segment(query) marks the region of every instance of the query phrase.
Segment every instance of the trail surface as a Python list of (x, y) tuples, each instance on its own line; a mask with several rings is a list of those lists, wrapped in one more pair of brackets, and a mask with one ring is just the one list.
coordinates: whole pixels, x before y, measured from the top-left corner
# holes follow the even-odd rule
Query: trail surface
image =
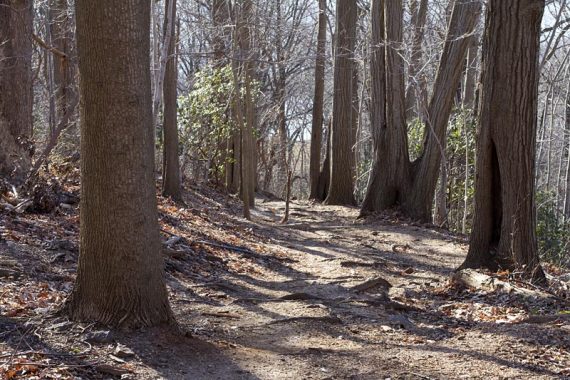
[[(0, 363), (6, 368), (22, 361), (37, 363), (29, 375), (44, 373), (83, 378), (168, 379), (501, 379), (505, 378), (544, 379), (570, 377), (570, 329), (567, 322), (544, 324), (519, 323), (531, 313), (549, 313), (569, 309), (562, 301), (527, 299), (510, 293), (469, 290), (452, 284), (449, 279), (466, 254), (466, 240), (441, 230), (407, 223), (396, 216), (357, 221), (357, 209), (325, 206), (304, 202), (292, 202), (290, 223), (280, 225), (284, 202), (259, 198), (251, 223), (240, 218), (236, 200), (203, 190), (187, 194), (188, 207), (182, 208), (164, 201), (160, 205), (168, 283), (173, 309), (184, 336), (158, 329), (135, 333), (106, 332), (103, 327), (72, 323), (47, 311), (56, 309), (71, 288), (77, 255), (77, 213), (70, 211), (60, 219), (16, 217), (5, 224), (5, 241), (0, 243), (0, 268), (12, 263), (10, 282), (2, 284), (5, 295), (28, 286), (37, 301), (43, 285), (45, 301), (43, 314), (30, 307), (15, 313), (15, 300), (4, 300), (0, 328)], [(84, 356), (61, 356), (82, 351), (89, 347)], [(32, 234), (51, 237), (42, 239), (24, 238)], [(39, 352), (36, 356), (23, 353), (32, 350)]]

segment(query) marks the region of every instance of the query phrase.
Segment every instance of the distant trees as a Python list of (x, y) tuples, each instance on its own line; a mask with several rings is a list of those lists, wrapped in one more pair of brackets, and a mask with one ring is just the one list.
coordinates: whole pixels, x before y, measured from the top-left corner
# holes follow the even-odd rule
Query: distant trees
[(482, 85), (477, 146), (477, 174), (475, 184), (475, 214), (468, 255), (462, 267), (467, 268), (487, 267), (493, 269), (506, 268), (519, 270), (537, 281), (544, 281), (544, 274), (539, 264), (536, 235), (536, 210), (534, 184), (535, 155), (538, 97), (538, 79), (539, 71), (538, 60), (540, 45), (540, 25), (545, 4), (545, 0), (490, 0), (488, 4), (484, 41)]
[(0, 0), (0, 176), (8, 178), (16, 184), (21, 183), (31, 166), (32, 146), (31, 142), (32, 128), (33, 87), (32, 58), (33, 4), (32, 0)]
[(164, 272), (160, 244), (155, 186), (150, 61), (150, 0), (120, 0), (100, 2), (76, 0), (78, 50), (81, 79), (81, 169), (82, 173), (80, 251), (76, 283), (66, 305), (67, 312), (73, 319), (95, 321), (115, 326), (128, 327), (150, 326), (170, 322), (172, 317), (163, 276)]

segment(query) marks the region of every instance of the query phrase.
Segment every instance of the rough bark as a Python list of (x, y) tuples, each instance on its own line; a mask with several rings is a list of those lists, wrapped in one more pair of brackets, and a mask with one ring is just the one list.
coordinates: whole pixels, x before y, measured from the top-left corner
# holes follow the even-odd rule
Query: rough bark
[(443, 155), (446, 148), (447, 126), (453, 105), (455, 91), (460, 83), (463, 66), (470, 40), (466, 37), (473, 32), (481, 11), (481, 3), (470, 0), (456, 0), (449, 25), (446, 41), (434, 85), (433, 94), (428, 107), (428, 115), (424, 122), (425, 127), (424, 148), (422, 155), (415, 164), (414, 183), (407, 208), (410, 215), (421, 220), (431, 221), (431, 210)]
[(478, 19), (481, 7), (480, 3), (469, 0), (457, 0), (454, 5), (429, 107), (427, 116), (424, 120), (425, 129), (423, 153), (415, 162), (410, 164), (406, 132), (405, 107), (403, 100), (403, 59), (397, 50), (402, 41), (402, 6), (400, 1), (386, 2), (386, 38), (388, 42), (386, 52), (386, 133), (382, 133), (377, 151), (382, 153), (377, 157), (371, 175), (378, 177), (371, 179), (366, 198), (372, 197), (376, 199), (365, 199), (361, 212), (362, 216), (372, 212), (399, 206), (402, 212), (412, 218), (428, 222), (432, 219), (432, 208), (442, 157), (445, 147), (447, 125), (452, 108), (455, 91), (458, 87), (469, 41), (466, 37), (472, 32)]
[(32, 85), (32, 31), (33, 9), (32, 0), (0, 0), (0, 176), (7, 178), (16, 184), (20, 184), (24, 180), (25, 176), (31, 165), (32, 148), (30, 140), (32, 133), (32, 106), (33, 102)]
[(310, 198), (319, 201), (325, 200), (319, 197), (319, 185), (322, 143), (322, 133), (324, 114), (324, 86), (326, 58), (325, 54), (326, 46), (326, 29), (327, 25), (326, 14), (326, 0), (319, 0), (319, 13), (318, 24), (317, 47), (317, 54), (315, 62), (315, 72), (314, 95), (312, 115), (311, 143), (310, 154)]
[(336, 9), (337, 21), (335, 51), (333, 108), (331, 154), (330, 183), (327, 197), (325, 203), (331, 205), (355, 205), (354, 190), (354, 168), (355, 162), (352, 148), (354, 144), (353, 113), (353, 88), (354, 54), (356, 35), (357, 12), (358, 8), (356, 0), (338, 0)]
[(475, 191), (475, 214), (468, 255), (461, 268), (473, 268), (486, 267), (492, 269), (504, 268), (520, 270), (536, 281), (544, 281), (544, 274), (539, 264), (536, 235), (536, 211), (534, 189), (534, 180), (538, 87), (538, 66), (540, 25), (545, 4), (544, 0), (491, 0), (488, 5), (483, 53), (482, 93), (478, 131)]
[(411, 186), (411, 178), (406, 125), (403, 69), (404, 65), (402, 57), (398, 50), (402, 43), (403, 31), (403, 6), (401, 0), (388, 1), (374, 0), (372, 4), (372, 40), (371, 81), (372, 85), (371, 100), (371, 119), (373, 127), (373, 136), (375, 156), (367, 191), (361, 210), (361, 217), (375, 211), (379, 211), (402, 204)]
[[(164, 104), (163, 115), (164, 119), (163, 130), (163, 138), (164, 142), (163, 153), (163, 173), (162, 194), (166, 197), (170, 197), (176, 201), (182, 201), (179, 154), (179, 139), (177, 119), (177, 93), (178, 71), (177, 65), (178, 61), (176, 53), (176, 31), (173, 26), (170, 30), (169, 46), (167, 51), (168, 57), (166, 62), (165, 77), (163, 85), (163, 94)], [(164, 31), (168, 33), (168, 27), (169, 23), (174, 24), (176, 19), (176, 0), (171, 0), (172, 4), (170, 7), (166, 6), (164, 11), (170, 11), (170, 14), (165, 13)]]
[[(241, 63), (239, 68), (235, 59), (234, 62), (234, 77), (236, 77), (236, 85), (243, 83), (244, 89), (243, 100), (241, 95), (241, 91), (237, 91), (237, 99), (236, 116), (240, 130), (240, 193), (244, 208), (244, 217), (250, 220), (250, 208), (254, 207), (255, 185), (255, 145), (253, 132), (255, 125), (255, 107), (252, 90), (252, 82), (254, 78), (254, 68), (251, 45), (251, 39), (253, 19), (253, 5), (251, 0), (241, 0), (237, 25), (238, 59)], [(237, 79), (241, 75), (242, 81)]]
[(150, 0), (119, 0), (99, 2), (76, 0), (77, 38), (79, 57), (81, 108), (81, 180), (82, 184), (80, 234), (80, 253), (76, 283), (66, 306), (67, 313), (74, 320), (99, 322), (107, 325), (131, 328), (169, 323), (173, 320), (166, 290), (159, 234), (154, 172), (154, 142), (150, 69)]

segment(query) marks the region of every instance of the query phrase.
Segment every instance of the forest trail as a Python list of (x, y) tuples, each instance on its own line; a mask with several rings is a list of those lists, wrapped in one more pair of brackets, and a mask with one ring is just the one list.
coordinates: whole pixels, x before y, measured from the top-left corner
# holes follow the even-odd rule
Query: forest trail
[[(10, 309), (18, 300), (2, 301), (0, 361), (21, 357), (39, 365), (35, 371), (45, 370), (84, 378), (167, 379), (432, 379), (566, 378), (570, 375), (570, 329), (567, 323), (541, 324), (516, 323), (532, 312), (545, 312), (569, 309), (550, 300), (524, 300), (508, 293), (465, 290), (450, 283), (450, 277), (466, 255), (466, 241), (443, 230), (411, 224), (392, 215), (357, 221), (358, 209), (328, 206), (302, 201), (292, 201), (290, 223), (279, 224), (285, 206), (280, 200), (258, 199), (252, 222), (241, 219), (238, 202), (210, 189), (187, 193), (185, 209), (161, 200), (160, 209), (171, 304), (184, 337), (158, 329), (133, 334), (111, 333), (92, 325), (76, 324), (52, 315), (72, 285), (77, 253), (77, 211), (64, 211), (63, 217), (17, 216), (4, 225), (5, 242), (0, 242), (0, 263), (15, 262), (13, 283), (0, 291), (4, 295), (21, 288), (49, 294), (41, 312), (20, 306), (19, 312)], [(21, 354), (32, 349), (41, 353), (72, 353), (59, 356)], [(74, 357), (86, 347), (90, 347), (85, 355)], [(33, 233), (42, 239), (23, 238)]]

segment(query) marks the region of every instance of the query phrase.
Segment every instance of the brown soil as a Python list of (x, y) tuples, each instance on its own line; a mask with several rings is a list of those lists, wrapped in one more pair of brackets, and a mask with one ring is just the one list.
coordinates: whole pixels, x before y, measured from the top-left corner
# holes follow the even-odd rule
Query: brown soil
[[(463, 289), (450, 282), (450, 277), (467, 253), (465, 239), (428, 226), (414, 225), (393, 215), (357, 221), (357, 209), (292, 202), (289, 224), (279, 224), (285, 205), (280, 201), (259, 198), (252, 222), (241, 219), (237, 201), (208, 189), (187, 193), (187, 208), (161, 200), (161, 221), (164, 234), (167, 275), (171, 301), (181, 332), (163, 329), (132, 332), (109, 332), (102, 326), (74, 323), (54, 314), (71, 288), (77, 256), (77, 210), (66, 208), (51, 216), (0, 213), (0, 374), (7, 378), (158, 379), (323, 379), (539, 379), (570, 378), (570, 327), (564, 322), (545, 324), (518, 323), (531, 313), (551, 314), (570, 309), (564, 294), (547, 298), (523, 298), (514, 294)], [(550, 279), (562, 289), (568, 285), (557, 280), (563, 274), (558, 272)]]

